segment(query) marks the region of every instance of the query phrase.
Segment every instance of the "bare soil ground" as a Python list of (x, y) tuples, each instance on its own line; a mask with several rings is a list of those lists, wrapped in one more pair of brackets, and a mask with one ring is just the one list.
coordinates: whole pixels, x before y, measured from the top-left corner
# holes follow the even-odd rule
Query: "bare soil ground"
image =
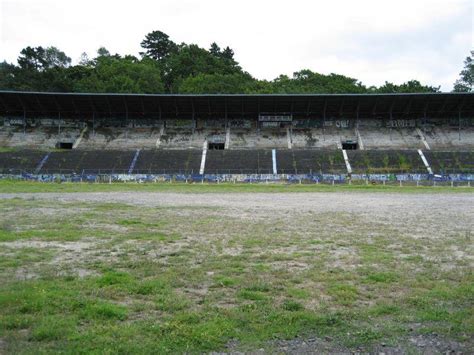
[[(35, 297), (39, 285), (47, 290), (51, 281), (81, 295), (86, 310), (88, 302), (108, 302), (120, 316), (106, 320), (109, 327), (135, 327), (140, 334), (147, 333), (152, 325), (166, 328), (177, 322), (182, 325), (158, 336), (147, 338), (140, 344), (164, 352), (168, 350), (227, 353), (250, 353), (381, 352), (389, 354), (453, 352), (468, 353), (474, 351), (472, 337), (474, 329), (473, 291), (474, 250), (472, 240), (474, 228), (474, 193), (373, 193), (364, 191), (333, 193), (164, 193), (142, 192), (0, 194), (0, 259), (0, 279), (4, 294), (0, 294), (0, 341), (0, 352), (6, 352), (60, 349), (68, 337), (80, 338), (83, 348), (98, 346), (83, 334), (103, 327), (105, 321), (97, 315), (70, 310), (56, 313), (45, 299), (40, 310), (17, 299), (26, 289)], [(69, 332), (41, 328), (54, 317), (64, 318), (67, 313)], [(190, 329), (185, 335), (178, 333), (190, 324), (208, 329), (202, 333)], [(104, 335), (103, 343), (96, 339), (101, 350), (114, 343)], [(53, 293), (58, 302), (68, 303), (71, 296)], [(129, 346), (121, 349), (146, 351), (150, 349)], [(194, 313), (200, 320), (185, 318)]]

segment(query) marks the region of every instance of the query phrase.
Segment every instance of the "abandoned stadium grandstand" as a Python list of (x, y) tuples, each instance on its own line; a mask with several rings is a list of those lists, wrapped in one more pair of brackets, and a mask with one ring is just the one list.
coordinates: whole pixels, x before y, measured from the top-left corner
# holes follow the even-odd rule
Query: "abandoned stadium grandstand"
[(4, 177), (14, 177), (47, 181), (52, 180), (95, 181), (107, 179), (116, 181), (133, 180), (148, 181), (165, 180), (200, 181), (325, 181), (338, 182), (359, 180), (372, 181), (474, 181), (474, 93), (301, 95), (167, 95), (99, 94), (21, 92), (1, 91), (0, 96), (0, 174)]

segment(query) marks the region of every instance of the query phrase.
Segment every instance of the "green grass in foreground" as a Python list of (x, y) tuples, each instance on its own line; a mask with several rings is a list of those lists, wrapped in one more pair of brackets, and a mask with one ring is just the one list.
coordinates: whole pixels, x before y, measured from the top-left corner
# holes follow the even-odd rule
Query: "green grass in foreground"
[[(467, 258), (453, 256), (456, 250), (470, 251), (470, 235), (456, 233), (446, 234), (443, 229), (451, 220), (439, 215), (430, 220), (439, 235), (412, 238), (410, 220), (389, 223), (366, 216), (339, 212), (281, 214), (277, 216), (261, 210), (256, 219), (222, 212), (212, 208), (161, 208), (105, 203), (53, 203), (42, 200), (15, 198), (0, 201), (0, 332), (5, 351), (15, 353), (198, 353), (223, 350), (229, 342), (236, 341), (240, 350), (253, 350), (263, 347), (271, 353), (273, 340), (300, 337), (331, 337), (336, 349), (370, 349), (381, 342), (410, 351), (406, 337), (412, 335), (435, 334), (456, 342), (468, 342), (474, 331), (474, 276)], [(459, 217), (455, 223), (467, 223)]]
[(355, 184), (351, 185), (345, 184), (341, 185), (319, 184), (285, 184), (281, 183), (269, 184), (261, 183), (257, 184), (239, 183), (235, 184), (231, 183), (223, 183), (219, 184), (213, 183), (193, 183), (195, 184), (161, 182), (155, 183), (47, 183), (24, 181), (0, 180), (0, 193), (28, 193), (51, 192), (111, 192), (118, 191), (169, 192), (196, 193), (230, 193), (228, 192), (249, 193), (259, 192), (266, 193), (297, 192), (316, 192), (363, 191), (376, 192), (421, 193), (426, 192), (430, 193), (441, 192), (474, 192), (474, 186), (470, 188), (466, 186), (453, 187), (447, 186), (415, 186), (406, 184), (400, 187), (398, 184), (392, 185), (375, 185)]

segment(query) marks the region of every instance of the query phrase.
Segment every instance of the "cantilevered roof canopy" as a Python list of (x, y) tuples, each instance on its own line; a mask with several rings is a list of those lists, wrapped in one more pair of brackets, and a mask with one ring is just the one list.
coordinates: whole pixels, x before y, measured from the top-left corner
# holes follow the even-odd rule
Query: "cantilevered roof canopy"
[(9, 116), (78, 118), (152, 118), (156, 119), (189, 118), (257, 118), (259, 114), (292, 114), (294, 118), (395, 118), (435, 118), (474, 117), (474, 93), (387, 94), (368, 94), (286, 95), (166, 95), (120, 94), (70, 93), (0, 91), (0, 115)]

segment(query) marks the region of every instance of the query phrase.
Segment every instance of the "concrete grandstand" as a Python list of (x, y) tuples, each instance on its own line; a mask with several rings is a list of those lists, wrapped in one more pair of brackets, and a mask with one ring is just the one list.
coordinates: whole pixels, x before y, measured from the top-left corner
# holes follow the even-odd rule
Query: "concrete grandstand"
[(0, 173), (6, 176), (20, 176), (38, 179), (47, 179), (53, 177), (94, 179), (105, 174), (116, 179), (154, 179), (263, 180), (319, 180), (345, 181), (352, 179), (378, 180), (441, 179), (460, 179), (471, 181), (474, 175), (474, 93), (451, 94), (295, 95), (156, 95), (55, 93), (2, 91), (0, 95)]

